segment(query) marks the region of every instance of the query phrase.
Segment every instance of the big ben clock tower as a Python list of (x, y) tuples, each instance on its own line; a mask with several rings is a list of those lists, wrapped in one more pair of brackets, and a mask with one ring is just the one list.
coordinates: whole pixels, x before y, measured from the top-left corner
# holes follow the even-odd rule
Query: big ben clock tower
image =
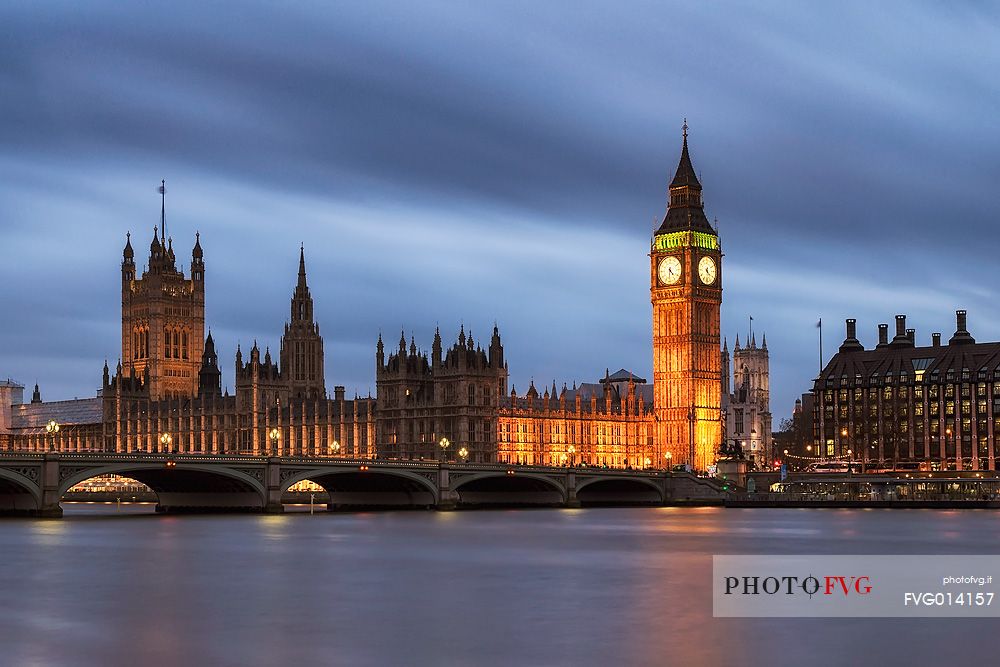
[(651, 245), (651, 289), (653, 340), (654, 411), (656, 420), (656, 443), (661, 461), (669, 459), (675, 464), (688, 463), (700, 471), (715, 462), (715, 450), (721, 443), (721, 398), (720, 317), (722, 294), (722, 255), (717, 232), (710, 223), (703, 210), (702, 189), (692, 165), (687, 146), (687, 122), (683, 127), (683, 145), (679, 165), (669, 188), (669, 206), (661, 225), (654, 233)]

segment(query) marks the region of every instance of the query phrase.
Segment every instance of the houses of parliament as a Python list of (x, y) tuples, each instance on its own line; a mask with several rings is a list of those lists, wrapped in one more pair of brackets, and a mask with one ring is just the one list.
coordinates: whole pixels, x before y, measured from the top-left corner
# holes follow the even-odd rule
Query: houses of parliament
[[(378, 338), (374, 355), (377, 397), (346, 397), (342, 385), (327, 389), (321, 328), (316, 321), (303, 248), (278, 351), (236, 348), (234, 396), (222, 391), (220, 363), (211, 332), (205, 332), (206, 262), (199, 235), (194, 238), (189, 275), (178, 269), (173, 240), (167, 235), (163, 208), (159, 228), (153, 230), (146, 269), (138, 274), (131, 237), (127, 238), (121, 261), (121, 359), (112, 370), (105, 364), (101, 389), (95, 398), (43, 403), (37, 389), (31, 402), (22, 401), (23, 387), (11, 381), (0, 384), (0, 448), (35, 451), (132, 451), (289, 456), (426, 459), (460, 456), (474, 462), (558, 465), (588, 464), (615, 467), (660, 467), (685, 463), (702, 470), (714, 462), (725, 435), (723, 364), (728, 377), (728, 354), (720, 350), (723, 257), (718, 235), (705, 213), (701, 186), (690, 158), (685, 124), (680, 160), (669, 188), (669, 203), (661, 223), (653, 234), (649, 253), (653, 372), (652, 383), (623, 369), (573, 386), (529, 386), (521, 394), (509, 385), (507, 360), (498, 326), (479, 341), (463, 328), (447, 343), (438, 330), (427, 353), (402, 335), (397, 343)], [(57, 433), (45, 430), (50, 421), (61, 425)]]

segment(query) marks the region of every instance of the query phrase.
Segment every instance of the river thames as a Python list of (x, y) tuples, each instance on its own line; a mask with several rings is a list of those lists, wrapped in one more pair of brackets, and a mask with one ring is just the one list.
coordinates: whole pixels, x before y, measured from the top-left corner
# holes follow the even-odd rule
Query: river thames
[(995, 619), (712, 619), (711, 580), (712, 554), (1000, 554), (1000, 519), (994, 511), (668, 508), (627, 508), (310, 514), (298, 511), (277, 515), (157, 516), (147, 506), (67, 505), (64, 520), (7, 519), (0, 522), (3, 604), (0, 608), (0, 664), (18, 666), (76, 665), (724, 665), (995, 664)]

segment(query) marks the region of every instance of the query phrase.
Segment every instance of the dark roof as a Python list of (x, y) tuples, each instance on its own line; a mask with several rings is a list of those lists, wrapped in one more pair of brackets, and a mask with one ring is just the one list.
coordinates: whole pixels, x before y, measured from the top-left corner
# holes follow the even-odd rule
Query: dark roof
[(686, 186), (690, 186), (700, 190), (701, 186), (694, 169), (689, 155), (687, 141), (687, 126), (685, 123), (682, 151), (681, 157), (674, 177), (670, 185), (671, 188)]
[[(687, 142), (687, 126), (685, 122), (682, 152), (676, 172), (670, 185), (671, 201), (664, 218), (656, 233), (668, 233), (674, 231), (694, 230), (715, 233), (714, 229), (705, 214), (701, 197), (702, 188), (694, 169), (689, 154)], [(674, 192), (679, 189), (686, 192), (688, 196), (674, 197)]]
[(50, 420), (55, 420), (60, 426), (67, 425), (90, 424), (100, 423), (103, 418), (102, 398), (98, 397), (81, 399), (31, 404), (20, 404), (12, 407), (12, 426), (16, 429), (23, 429), (44, 427)]
[(931, 375), (936, 371), (940, 374), (952, 370), (958, 373), (967, 368), (972, 374), (982, 370), (994, 373), (1000, 368), (1000, 342), (916, 347), (891, 345), (870, 350), (837, 352), (820, 374), (820, 380), (834, 380), (839, 378), (854, 379), (859, 376), (864, 379), (874, 376), (898, 375), (903, 372), (911, 376), (918, 370), (924, 371), (925, 375)]
[(626, 382), (631, 380), (637, 383), (646, 383), (645, 379), (638, 376), (625, 369), (619, 369), (618, 371), (606, 378), (601, 380), (602, 384), (607, 381), (616, 382)]
[(704, 212), (702, 206), (671, 206), (667, 211), (657, 233), (667, 233), (675, 231), (696, 230), (715, 234), (715, 231)]

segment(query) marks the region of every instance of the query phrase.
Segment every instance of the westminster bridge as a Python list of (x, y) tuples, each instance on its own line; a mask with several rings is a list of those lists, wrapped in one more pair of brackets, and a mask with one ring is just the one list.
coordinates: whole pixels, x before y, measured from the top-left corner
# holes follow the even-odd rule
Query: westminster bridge
[(228, 511), (283, 512), (282, 494), (299, 481), (311, 480), (329, 492), (331, 509), (359, 507), (421, 507), (441, 509), (495, 505), (539, 505), (577, 507), (590, 504), (638, 504), (659, 505), (697, 501), (721, 501), (730, 494), (720, 482), (678, 471), (560, 467), (406, 460), (190, 455), (177, 454), (53, 453), (8, 453), (0, 454), (0, 513), (56, 517), (62, 516), (61, 498), (75, 485), (93, 477), (112, 474), (134, 479), (150, 487), (157, 495), (159, 512), (203, 511)]

